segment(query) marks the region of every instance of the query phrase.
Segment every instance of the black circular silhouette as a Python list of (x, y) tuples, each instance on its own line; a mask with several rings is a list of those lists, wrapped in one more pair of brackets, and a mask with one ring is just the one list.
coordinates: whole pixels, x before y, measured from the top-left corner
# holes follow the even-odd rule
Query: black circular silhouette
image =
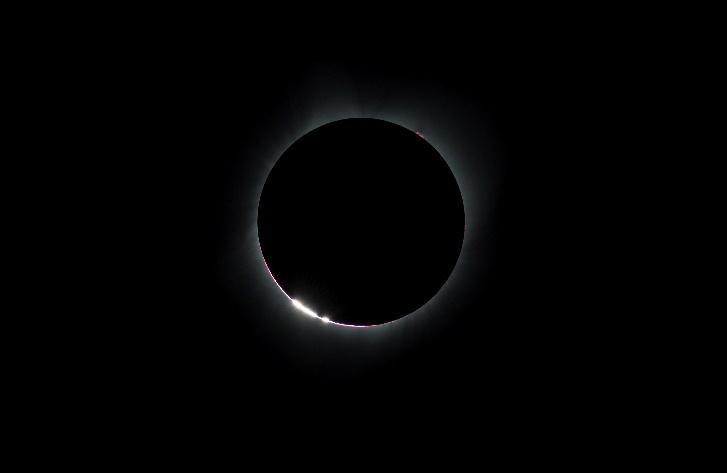
[(258, 207), (258, 235), (263, 256), (270, 272), (280, 287), (303, 313), (346, 325), (367, 326), (383, 324), (406, 316), (428, 302), (444, 284), (455, 266), (463, 243), (465, 218), (462, 197), (453, 174), (442, 157), (423, 137), (396, 124), (376, 119), (346, 119), (321, 126), (300, 138), (285, 151), (271, 171), (264, 186)]

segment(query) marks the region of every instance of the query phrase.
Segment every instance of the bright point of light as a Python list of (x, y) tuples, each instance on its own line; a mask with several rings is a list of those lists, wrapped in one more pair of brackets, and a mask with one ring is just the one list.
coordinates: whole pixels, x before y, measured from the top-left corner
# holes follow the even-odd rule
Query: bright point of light
[(317, 313), (303, 305), (302, 303), (295, 299), (291, 299), (294, 306), (309, 316), (318, 318), (325, 323), (329, 323), (331, 319), (327, 316), (319, 316)]
[(308, 308), (298, 301), (292, 298), (292, 302), (295, 307), (310, 316), (317, 317), (319, 316), (315, 313), (315, 312)]

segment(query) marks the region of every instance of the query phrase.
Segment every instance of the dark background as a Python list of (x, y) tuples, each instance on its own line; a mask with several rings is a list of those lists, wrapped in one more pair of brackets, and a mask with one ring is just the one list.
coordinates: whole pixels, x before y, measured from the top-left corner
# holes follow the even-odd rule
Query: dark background
[[(486, 461), (489, 447), (507, 444), (508, 460), (526, 457), (539, 462), (553, 452), (569, 458), (595, 444), (603, 450), (589, 460), (599, 461), (617, 451), (639, 451), (654, 437), (659, 445), (653, 458), (667, 458), (662, 437), (679, 438), (705, 429), (679, 428), (678, 418), (702, 418), (691, 409), (705, 405), (698, 380), (712, 356), (701, 354), (719, 345), (703, 343), (704, 325), (688, 323), (703, 312), (682, 281), (704, 273), (677, 269), (679, 261), (700, 260), (681, 233), (703, 235), (692, 223), (706, 200), (690, 189), (689, 162), (704, 153), (684, 122), (705, 120), (690, 104), (715, 102), (702, 82), (709, 78), (709, 27), (689, 43), (687, 29), (657, 13), (553, 11), (567, 28), (536, 11), (511, 27), (495, 14), (420, 6), (400, 12), (364, 5), (300, 9), (276, 4), (269, 17), (255, 11), (204, 18), (199, 9), (153, 11), (62, 11), (41, 10), (14, 20), (8, 43), (8, 99), (20, 106), (9, 112), (8, 137), (21, 137), (20, 160), (9, 154), (6, 181), (21, 184), (6, 199), (22, 223), (7, 225), (28, 247), (7, 245), (10, 257), (21, 262), (6, 289), (21, 300), (7, 311), (9, 412), (22, 420), (11, 436), (33, 450), (26, 458), (58, 458), (31, 438), (46, 437), (66, 455), (79, 451), (90, 459), (97, 445), (121, 449), (104, 460), (125, 458), (143, 442), (149, 452), (179, 438), (224, 437), (246, 448), (251, 438), (276, 450), (271, 459), (292, 459), (284, 440), (307, 441), (358, 460), (373, 452), (397, 450), (415, 432), (431, 440), (409, 456), (428, 460), (445, 438)], [(254, 185), (265, 178), (259, 162), (282, 136), (293, 136), (303, 124), (291, 118), (316, 107), (309, 86), (324, 106), (327, 89), (342, 80), (360, 96), (409, 97), (413, 116), (428, 108), (412, 99), (411, 91), (440, 104), (434, 126), (452, 131), (447, 140), (475, 151), (465, 159), (477, 170), (490, 169), (489, 155), (498, 159), (488, 178), (488, 212), (468, 222), (482, 224), (460, 261), (467, 273), (456, 293), (400, 329), (370, 337), (338, 333), (302, 317), (261, 277), (246, 238), (254, 234)], [(186, 460), (189, 448), (164, 457)], [(30, 291), (16, 291), (13, 283), (28, 281)], [(30, 330), (15, 331), (16, 320)], [(548, 451), (533, 453), (533, 443)]]
[[(569, 458), (593, 445), (603, 446), (596, 462), (619, 450), (641, 450), (654, 431), (674, 434), (675, 407), (687, 407), (684, 417), (697, 418), (681, 392), (698, 390), (698, 368), (708, 357), (690, 360), (688, 341), (703, 338), (684, 329), (700, 311), (674, 302), (687, 295), (678, 273), (674, 260), (693, 258), (677, 231), (695, 232), (682, 215), (694, 212), (682, 174), (700, 141), (681, 134), (682, 123), (703, 115), (673, 106), (708, 101), (682, 77), (702, 78), (698, 65), (715, 63), (699, 55), (705, 44), (689, 44), (679, 23), (659, 21), (659, 15), (560, 13), (568, 29), (536, 13), (513, 29), (486, 12), (460, 11), (453, 15), (421, 5), (401, 13), (356, 4), (319, 13), (306, 3), (304, 16), (278, 4), (268, 21), (256, 12), (204, 19), (195, 7), (192, 20), (179, 18), (178, 11), (77, 12), (75, 25), (46, 10), (27, 16), (33, 26), (11, 35), (9, 76), (21, 79), (6, 89), (22, 111), (9, 119), (26, 130), (20, 161), (28, 170), (7, 172), (7, 180), (22, 184), (7, 200), (23, 217), (23, 225), (9, 225), (31, 248), (7, 247), (23, 264), (14, 281), (30, 282), (31, 290), (4, 318), (31, 326), (27, 336), (8, 328), (5, 339), (21, 342), (9, 354), (9, 366), (23, 375), (5, 384), (31, 404), (7, 403), (26, 431), (46, 437), (64, 453), (96, 450), (72, 435), (74, 429), (122, 451), (106, 458), (116, 461), (143, 441), (149, 451), (180, 438), (225, 437), (244, 447), (252, 439), (276, 449), (273, 459), (292, 459), (283, 441), (310, 442), (358, 461), (372, 452), (397, 450), (415, 432), (431, 440), (409, 456), (428, 460), (445, 438), (486, 461), (492, 438), (510, 446), (508, 458), (540, 461), (553, 451)], [(451, 131), (447, 141), (465, 146), (474, 177), (487, 176), (487, 212), (468, 211), (468, 224), (480, 225), (459, 261), (466, 274), (455, 294), (396, 329), (369, 337), (334, 331), (298, 314), (265, 278), (249, 244), (254, 232), (254, 187), (265, 178), (261, 165), (277, 142), (302, 130), (301, 114), (327, 104), (327, 88), (343, 82), (360, 97), (408, 98), (414, 117), (431, 101), (438, 103), (435, 129)], [(666, 176), (668, 150), (682, 139), (690, 149), (677, 149), (676, 176)], [(32, 455), (57, 458), (31, 441)], [(35, 199), (39, 206), (28, 212), (20, 203)], [(551, 452), (532, 453), (533, 443)], [(678, 372), (695, 373), (682, 381)]]
[[(110, 310), (99, 310), (104, 329), (97, 343), (120, 342), (107, 373), (122, 373), (117, 388), (133, 398), (150, 396), (166, 407), (191, 403), (216, 409), (231, 402), (244, 412), (270, 408), (302, 412), (355, 407), (377, 409), (433, 405), (470, 415), (532, 411), (554, 412), (555, 406), (587, 404), (617, 397), (612, 376), (637, 376), (637, 370), (624, 371), (633, 323), (609, 295), (620, 286), (609, 261), (613, 255), (611, 218), (603, 204), (619, 192), (605, 181), (615, 158), (603, 127), (618, 129), (609, 90), (584, 79), (590, 69), (553, 59), (524, 65), (514, 58), (495, 64), (488, 50), (454, 48), (422, 51), (379, 46), (316, 53), (287, 50), (282, 54), (241, 51), (174, 51), (144, 59), (123, 83), (131, 84), (119, 91), (121, 128), (135, 138), (118, 146), (118, 174), (130, 180), (117, 197), (126, 222), (110, 229), (121, 243), (111, 249), (118, 272)], [(342, 72), (358, 87), (394, 94), (411, 83), (433, 90), (454, 91), (466, 100), (471, 114), (482, 117), (497, 153), (497, 188), (485, 230), (471, 244), (483, 250), (462, 257), (483, 258), (483, 264), (470, 265), (465, 296), (436, 310), (440, 314), (394, 334), (370, 338), (340, 334), (300, 316), (259, 283), (254, 266), (229, 247), (251, 207), (237, 209), (245, 188), (260, 179), (253, 145), (276, 126), (299, 85), (320, 65)], [(301, 321), (279, 322), (288, 317)]]

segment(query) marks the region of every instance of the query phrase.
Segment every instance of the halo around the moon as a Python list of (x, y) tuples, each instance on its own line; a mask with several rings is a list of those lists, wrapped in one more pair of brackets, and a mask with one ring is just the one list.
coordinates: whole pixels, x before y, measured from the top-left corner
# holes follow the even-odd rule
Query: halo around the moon
[(258, 206), (258, 238), (265, 263), (272, 278), (301, 314), (318, 318), (323, 322), (362, 327), (384, 324), (408, 315), (427, 303), (444, 284), (455, 266), (462, 247), (465, 217), (462, 196), (454, 176), (439, 152), (419, 133), (383, 120), (359, 118), (328, 123), (299, 138), (282, 154), (267, 177)]

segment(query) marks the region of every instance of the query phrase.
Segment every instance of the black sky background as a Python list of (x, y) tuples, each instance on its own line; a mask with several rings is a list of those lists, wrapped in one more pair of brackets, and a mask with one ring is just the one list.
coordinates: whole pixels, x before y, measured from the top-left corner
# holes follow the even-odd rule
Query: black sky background
[[(178, 52), (145, 58), (124, 78), (118, 117), (131, 141), (118, 145), (118, 176), (129, 177), (118, 198), (126, 223), (110, 230), (122, 242), (113, 249), (121, 286), (114, 287), (111, 301), (99, 307), (99, 347), (119, 346), (103, 370), (119, 380), (115, 388), (133, 398), (148, 396), (164, 407), (191, 402), (215, 408), (231, 402), (243, 411), (268, 408), (301, 411), (330, 408), (329, 414), (350, 407), (391, 408), (426, 404), (485, 415), (481, 409), (493, 405), (501, 413), (614, 398), (613, 376), (638, 376), (635, 370), (623, 371), (635, 323), (608, 296), (620, 284), (606, 264), (611, 257), (609, 216), (602, 204), (610, 197), (600, 194), (614, 149), (604, 140), (603, 125), (619, 128), (610, 120), (619, 113), (608, 105), (609, 92), (581, 79), (590, 73), (570, 63), (551, 61), (523, 64), (516, 60), (495, 66), (487, 52), (476, 49), (436, 51), (384, 47), (319, 53), (289, 51), (285, 54), (215, 51)], [(486, 115), (498, 155), (498, 189), (485, 231), (471, 244), (483, 250), (470, 256), (488, 259), (468, 274), (469, 296), (439, 310), (437, 321), (382, 340), (365, 340), (328, 331), (302, 317), (297, 331), (282, 330), (268, 311), (284, 311), (297, 318), (281, 294), (281, 306), (272, 310), (268, 299), (276, 294), (262, 290), (254, 280), (237, 294), (230, 291), (228, 266), (222, 258), (237, 227), (229, 219), (240, 171), (253, 168), (257, 158), (245, 152), (275, 125), (297, 85), (321, 65), (341, 71), (359, 87), (393, 93), (413, 82), (433, 90), (455, 90), (476, 114)], [(240, 267), (239, 277), (245, 280), (248, 268)]]

